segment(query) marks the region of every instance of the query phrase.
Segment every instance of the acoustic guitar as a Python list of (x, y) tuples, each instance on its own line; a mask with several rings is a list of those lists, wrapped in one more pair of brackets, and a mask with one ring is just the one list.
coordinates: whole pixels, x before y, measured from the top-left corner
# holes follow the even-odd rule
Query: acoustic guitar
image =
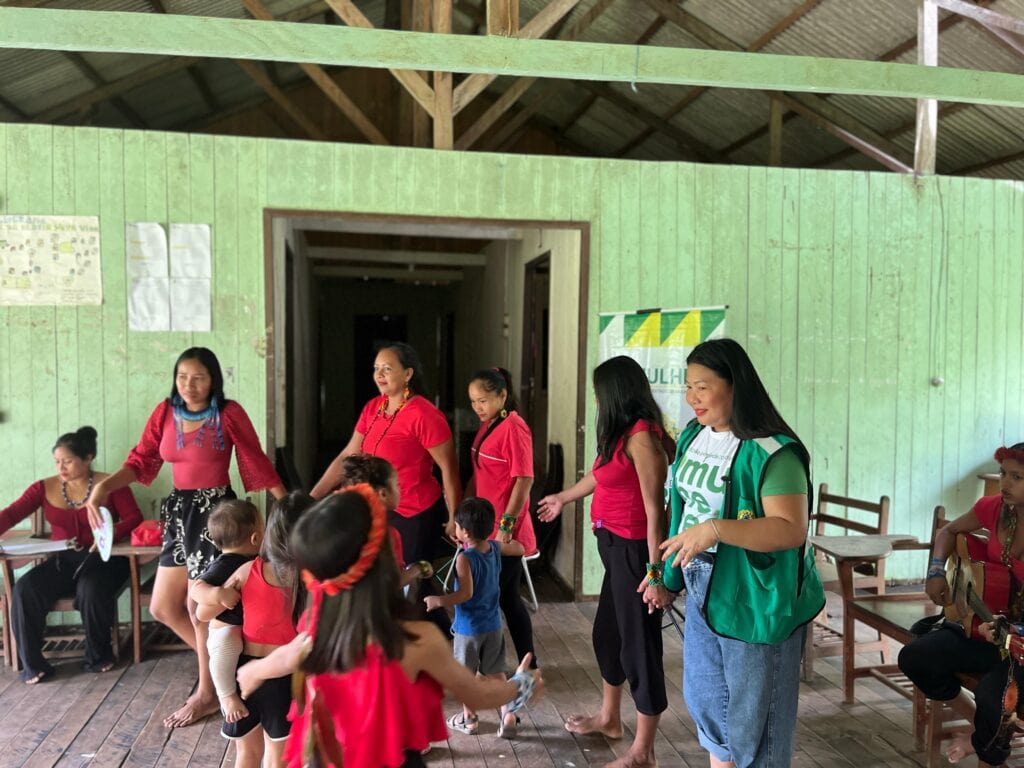
[(996, 644), (1003, 645), (1008, 627), (1006, 617), (1009, 607), (1011, 587), (1011, 570), (1000, 563), (994, 563), (985, 559), (986, 541), (971, 533), (957, 534), (955, 551), (949, 556), (946, 575), (952, 602), (944, 608), (944, 616), (946, 620), (959, 623), (971, 637), (979, 637), (978, 627), (981, 623), (995, 622)]

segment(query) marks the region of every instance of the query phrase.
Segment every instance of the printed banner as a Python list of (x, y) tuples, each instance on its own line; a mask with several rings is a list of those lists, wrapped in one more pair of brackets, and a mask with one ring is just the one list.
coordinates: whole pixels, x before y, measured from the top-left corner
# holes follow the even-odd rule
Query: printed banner
[(646, 371), (654, 396), (664, 413), (666, 426), (674, 439), (694, 414), (685, 401), (685, 359), (694, 346), (707, 339), (725, 336), (725, 307), (719, 307), (624, 313), (603, 313), (599, 315), (599, 356), (602, 361), (618, 355), (626, 355), (636, 360)]

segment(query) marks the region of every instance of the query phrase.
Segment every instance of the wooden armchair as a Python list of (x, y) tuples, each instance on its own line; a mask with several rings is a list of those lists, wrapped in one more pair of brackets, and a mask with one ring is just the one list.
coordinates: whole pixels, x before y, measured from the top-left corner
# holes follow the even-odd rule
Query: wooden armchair
[[(888, 534), (889, 497), (884, 495), (874, 502), (829, 493), (827, 484), (823, 483), (819, 486), (816, 511), (812, 516), (813, 535)], [(843, 635), (829, 624), (827, 613), (825, 609), (807, 627), (802, 676), (806, 682), (813, 677), (813, 664), (816, 656), (835, 656), (843, 653)], [(867, 590), (876, 594), (885, 594), (884, 557), (859, 562), (852, 576), (854, 590)], [(839, 594), (841, 590), (837, 566), (819, 552), (816, 563), (825, 591)], [(866, 513), (864, 522), (833, 513), (832, 507), (859, 510)], [(888, 655), (888, 643), (875, 642), (875, 648)], [(864, 646), (861, 651), (870, 650)]]

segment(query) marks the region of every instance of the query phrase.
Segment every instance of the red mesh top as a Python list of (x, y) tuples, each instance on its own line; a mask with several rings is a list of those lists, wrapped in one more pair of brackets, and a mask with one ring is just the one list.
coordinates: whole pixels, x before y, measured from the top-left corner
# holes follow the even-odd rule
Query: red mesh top
[[(51, 529), (51, 539), (56, 540), (75, 538), (81, 547), (88, 548), (93, 545), (93, 535), (89, 525), (86, 508), (82, 506), (69, 509), (52, 505), (46, 498), (44, 481), (40, 480), (30, 485), (20, 498), (0, 512), (0, 533), (3, 533), (41, 508)], [(142, 520), (142, 515), (130, 488), (121, 488), (110, 493), (105, 505), (109, 509), (114, 520), (114, 541), (126, 538)]]
[(292, 621), (291, 590), (269, 584), (263, 576), (264, 560), (257, 556), (252, 562), (249, 574), (241, 589), (241, 601), (243, 612), (242, 634), (243, 640), (254, 643), (276, 645), (284, 645), (294, 639), (297, 633)]
[(593, 473), (597, 482), (591, 505), (591, 517), (593, 528), (602, 527), (621, 537), (635, 540), (647, 538), (647, 517), (638, 476), (634, 465), (625, 452), (625, 444), (632, 435), (645, 431), (651, 431), (659, 441), (663, 434), (662, 427), (639, 419), (620, 439), (614, 450), (611, 460), (604, 465), (598, 466), (599, 458), (594, 462)]
[[(387, 659), (379, 645), (369, 645), (362, 666), (343, 673), (331, 673), (309, 676), (306, 680), (307, 702), (318, 701), (333, 723), (334, 733), (343, 750), (344, 768), (397, 768), (405, 763), (405, 750), (423, 751), (433, 741), (445, 741), (448, 735), (441, 704), (443, 696), (442, 687), (432, 678), (422, 672), (415, 682), (410, 681), (399, 661)], [(303, 767), (303, 749), (310, 722), (310, 705), (300, 714), (294, 701), (289, 716), (292, 724), (285, 752), (286, 764), (291, 768)], [(325, 768), (339, 768), (330, 762)]]
[(124, 465), (134, 471), (139, 482), (147, 486), (155, 479), (164, 462), (172, 464), (174, 488), (188, 490), (225, 486), (229, 484), (229, 469), (233, 446), (245, 491), (259, 491), (281, 485), (281, 481), (261, 446), (255, 431), (244, 409), (236, 401), (229, 401), (220, 414), (225, 448), (218, 451), (212, 429), (207, 427), (201, 447), (194, 444), (198, 431), (184, 434), (184, 448), (177, 449), (173, 412), (169, 400), (164, 400), (155, 409), (147, 421), (138, 444), (130, 452)]

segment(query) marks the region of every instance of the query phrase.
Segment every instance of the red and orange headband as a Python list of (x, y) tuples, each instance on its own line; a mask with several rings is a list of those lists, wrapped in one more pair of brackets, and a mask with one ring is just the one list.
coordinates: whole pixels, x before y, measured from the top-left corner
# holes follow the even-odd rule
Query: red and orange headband
[(1024, 444), (1019, 443), (1011, 447), (1001, 447), (997, 449), (994, 455), (995, 460), (1000, 463), (1005, 459), (1009, 458), (1024, 465)]
[(319, 581), (309, 570), (303, 568), (302, 577), (306, 587), (311, 593), (323, 592), (332, 597), (340, 592), (349, 589), (361, 579), (377, 559), (383, 544), (387, 530), (387, 512), (377, 492), (368, 483), (361, 483), (345, 488), (342, 492), (356, 492), (367, 502), (371, 515), (371, 523), (367, 539), (360, 551), (358, 559), (344, 572), (337, 576)]

